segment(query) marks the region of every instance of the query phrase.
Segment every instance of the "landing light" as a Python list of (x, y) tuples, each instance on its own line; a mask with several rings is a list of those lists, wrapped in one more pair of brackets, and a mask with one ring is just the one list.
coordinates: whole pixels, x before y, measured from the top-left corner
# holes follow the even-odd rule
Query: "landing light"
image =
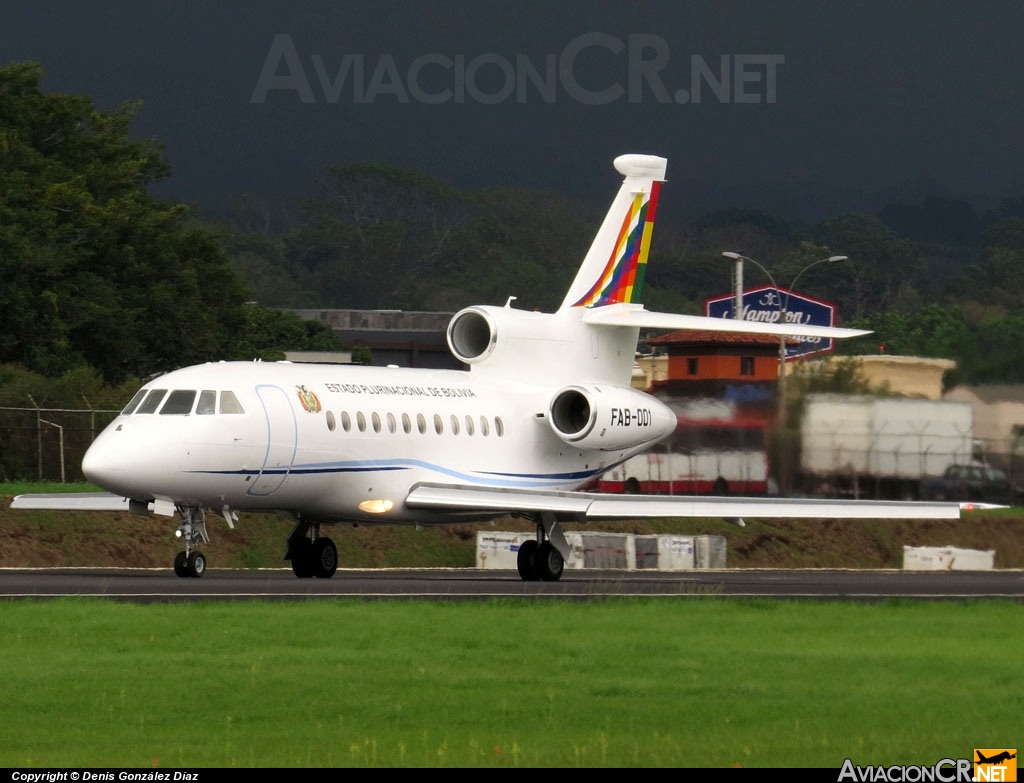
[(364, 512), (377, 514), (389, 512), (393, 507), (393, 502), (389, 499), (372, 499), (364, 501), (359, 504), (359, 509)]

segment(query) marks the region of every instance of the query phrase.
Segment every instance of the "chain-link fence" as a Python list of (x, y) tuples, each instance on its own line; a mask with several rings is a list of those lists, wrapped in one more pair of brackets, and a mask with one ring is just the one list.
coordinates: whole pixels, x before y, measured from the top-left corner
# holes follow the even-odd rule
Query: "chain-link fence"
[(31, 480), (36, 481), (72, 482), (84, 481), (80, 465), (85, 451), (103, 428), (118, 415), (119, 410), (19, 407), (0, 407), (0, 479), (7, 482)]

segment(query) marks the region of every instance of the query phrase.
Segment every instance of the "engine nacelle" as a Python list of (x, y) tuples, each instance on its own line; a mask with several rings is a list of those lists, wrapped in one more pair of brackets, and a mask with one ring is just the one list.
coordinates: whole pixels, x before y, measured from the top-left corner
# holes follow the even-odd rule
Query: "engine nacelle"
[(457, 359), (468, 364), (475, 364), (488, 358), (494, 350), (497, 340), (498, 328), (494, 317), (486, 307), (470, 307), (455, 314), (450, 322), (447, 331), (447, 340), (450, 350)]
[(556, 393), (549, 406), (549, 422), (555, 433), (564, 441), (582, 449), (594, 449), (606, 451), (628, 449), (656, 442), (672, 433), (677, 423), (676, 414), (664, 404), (649, 395), (633, 389), (613, 386), (569, 386)]
[(610, 388), (620, 385), (627, 390), (634, 359), (638, 329), (589, 325), (582, 319), (584, 308), (565, 308), (553, 313), (519, 310), (507, 305), (503, 307), (477, 305), (460, 310), (452, 317), (447, 330), (447, 341), (452, 354), (460, 361), (468, 365), (476, 377), (491, 377), (551, 384), (557, 388), (581, 378), (606, 380)]

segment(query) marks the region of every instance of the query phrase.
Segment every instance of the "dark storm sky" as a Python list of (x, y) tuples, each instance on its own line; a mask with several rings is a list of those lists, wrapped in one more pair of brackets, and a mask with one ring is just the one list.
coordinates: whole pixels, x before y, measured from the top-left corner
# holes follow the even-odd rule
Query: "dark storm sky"
[[(47, 68), (46, 90), (87, 94), (106, 110), (135, 99), (144, 101), (134, 129), (164, 142), (174, 173), (159, 192), (176, 199), (214, 207), (236, 192), (308, 196), (315, 173), (331, 165), (370, 159), (410, 165), (468, 187), (507, 184), (547, 188), (604, 200), (618, 183), (609, 161), (622, 152), (650, 152), (670, 159), (663, 207), (689, 217), (719, 206), (746, 206), (797, 216), (852, 210), (934, 194), (968, 198), (981, 210), (1024, 190), (1021, 152), (1024, 6), (1019, 0), (830, 3), (729, 0), (617, 4), (501, 2), (226, 2), (48, 2), (8, 4), (0, 31), (0, 60), (38, 60)], [(527, 65), (547, 83), (546, 95), (529, 79)], [(269, 58), (277, 86), (263, 78)]]

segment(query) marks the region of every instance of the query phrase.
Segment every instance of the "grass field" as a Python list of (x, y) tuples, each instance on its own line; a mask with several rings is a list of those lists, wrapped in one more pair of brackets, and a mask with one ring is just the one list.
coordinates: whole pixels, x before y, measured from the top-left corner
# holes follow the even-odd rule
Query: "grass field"
[(688, 599), (550, 604), (516, 600), (466, 604), (340, 601), (291, 603), (127, 604), (85, 598), (2, 603), (0, 767), (820, 767), (839, 769), (846, 757), (859, 765), (932, 764), (943, 758), (970, 757), (973, 747), (1017, 747), (1021, 701), (1017, 687), (1024, 630), (1018, 604), (992, 602), (851, 604)]

